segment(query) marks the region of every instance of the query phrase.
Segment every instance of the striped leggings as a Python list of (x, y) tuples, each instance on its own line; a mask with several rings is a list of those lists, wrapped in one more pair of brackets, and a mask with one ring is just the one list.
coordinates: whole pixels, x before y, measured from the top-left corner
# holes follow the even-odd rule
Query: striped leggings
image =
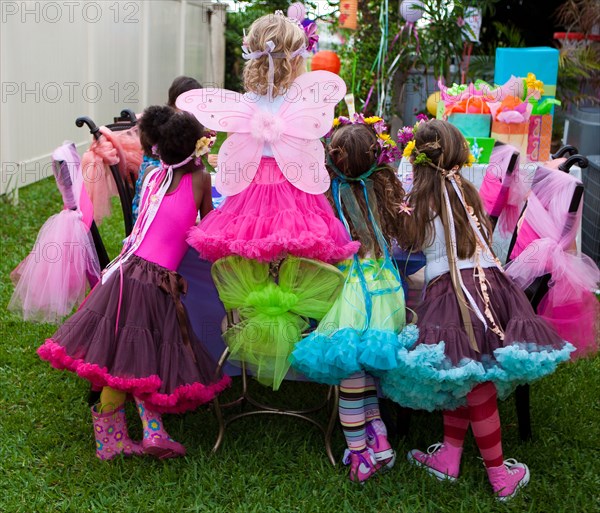
[(380, 418), (379, 404), (377, 396), (377, 391), (373, 377), (362, 371), (341, 381), (340, 387), (339, 414), (343, 430), (349, 449), (359, 451), (366, 448), (366, 423)]
[(467, 406), (451, 411), (445, 411), (443, 415), (444, 421), (444, 443), (458, 447), (462, 447), (469, 426), (470, 424), (476, 443), (487, 468), (503, 465), (503, 454), (501, 440), (501, 428), (497, 402), (496, 388), (492, 382), (486, 382), (475, 387), (467, 396)]

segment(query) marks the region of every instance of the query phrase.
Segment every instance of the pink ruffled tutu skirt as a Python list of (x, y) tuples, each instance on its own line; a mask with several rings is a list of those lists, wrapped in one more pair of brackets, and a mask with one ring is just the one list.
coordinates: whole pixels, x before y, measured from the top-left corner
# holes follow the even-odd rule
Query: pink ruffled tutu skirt
[(198, 251), (201, 257), (212, 262), (227, 256), (236, 255), (260, 261), (272, 261), (288, 254), (333, 263), (348, 258), (358, 251), (359, 243), (352, 241), (324, 195), (312, 195), (299, 190), (283, 176), (274, 158), (263, 156), (255, 177), (250, 185), (239, 194), (226, 198), (219, 208), (207, 215), (199, 225), (191, 229), (187, 242)]
[(194, 334), (179, 296), (185, 291), (185, 281), (177, 273), (134, 255), (123, 266), (123, 282), (118, 271), (103, 284), (98, 283), (76, 313), (69, 318), (38, 350), (38, 355), (56, 368), (72, 371), (97, 387), (108, 386), (133, 395), (145, 401), (150, 409), (164, 413), (177, 413), (193, 409), (210, 401), (231, 383), (228, 376), (215, 376), (216, 363)]

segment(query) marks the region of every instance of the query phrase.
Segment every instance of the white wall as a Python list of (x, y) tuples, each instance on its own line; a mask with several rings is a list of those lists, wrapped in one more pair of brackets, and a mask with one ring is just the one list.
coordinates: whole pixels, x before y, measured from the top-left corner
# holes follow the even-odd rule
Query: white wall
[(110, 123), (124, 107), (140, 113), (147, 105), (166, 103), (168, 86), (175, 76), (185, 74), (197, 78), (201, 83), (222, 85), (224, 80), (224, 39), (225, 5), (196, 0), (16, 1), (2, 0), (0, 4), (0, 160), (1, 166), (0, 195), (51, 175), (50, 154), (65, 140), (74, 140), (81, 149), (88, 147), (91, 137), (86, 129), (75, 127), (75, 118), (87, 115), (98, 124)]

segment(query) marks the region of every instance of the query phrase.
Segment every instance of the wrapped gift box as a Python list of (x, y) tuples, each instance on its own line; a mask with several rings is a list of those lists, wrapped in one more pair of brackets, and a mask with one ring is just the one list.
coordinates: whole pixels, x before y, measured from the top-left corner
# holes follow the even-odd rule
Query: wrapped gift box
[(448, 115), (448, 122), (449, 122), (458, 128), (465, 137), (489, 137), (491, 124), (491, 114), (467, 114), (457, 113)]
[(527, 147), (527, 160), (533, 162), (542, 161), (546, 161), (550, 159), (550, 150), (552, 135), (552, 127), (553, 117), (549, 114), (544, 115), (531, 115), (529, 122), (529, 129)]
[(526, 77), (528, 73), (533, 73), (540, 80), (544, 83), (544, 95), (542, 99), (556, 96), (556, 86), (558, 74), (559, 56), (559, 50), (549, 47), (533, 47), (531, 48), (497, 48), (496, 53), (494, 82), (498, 84), (502, 84), (508, 81), (513, 75), (519, 77)]
[(476, 163), (481, 164), (488, 164), (495, 144), (495, 140), (490, 137), (468, 137), (467, 135), (466, 139), (469, 144), (472, 153), (476, 159)]

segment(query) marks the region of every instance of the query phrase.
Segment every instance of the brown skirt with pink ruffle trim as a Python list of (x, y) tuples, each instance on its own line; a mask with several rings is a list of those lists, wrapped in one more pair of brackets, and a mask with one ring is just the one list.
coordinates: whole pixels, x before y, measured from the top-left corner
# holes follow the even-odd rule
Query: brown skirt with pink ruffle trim
[(78, 311), (65, 322), (37, 351), (41, 358), (50, 362), (55, 368), (70, 370), (98, 387), (107, 386), (133, 395), (145, 401), (150, 409), (164, 413), (177, 413), (193, 409), (210, 401), (230, 384), (230, 378), (221, 374), (217, 376), (215, 362), (191, 328), (179, 294), (185, 293), (186, 285), (182, 277), (176, 273), (139, 257), (133, 256), (123, 265), (122, 274), (115, 272), (104, 284), (99, 283), (90, 293)]

